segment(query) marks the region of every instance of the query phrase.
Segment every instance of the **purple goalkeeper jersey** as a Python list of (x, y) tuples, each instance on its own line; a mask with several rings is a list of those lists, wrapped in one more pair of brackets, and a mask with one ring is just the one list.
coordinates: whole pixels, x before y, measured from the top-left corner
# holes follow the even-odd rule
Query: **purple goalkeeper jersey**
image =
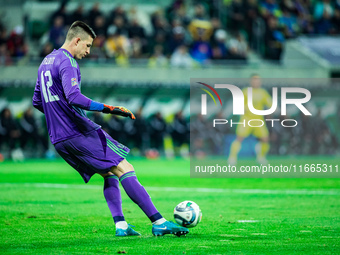
[(76, 61), (68, 51), (60, 48), (54, 51), (44, 58), (38, 70), (38, 76), (33, 97), (33, 106), (45, 114), (46, 121), (49, 134), (52, 144), (90, 132), (101, 127), (90, 120), (86, 115), (84, 110), (89, 110), (91, 102), (90, 99), (82, 95), (80, 91), (81, 77), (79, 67)]

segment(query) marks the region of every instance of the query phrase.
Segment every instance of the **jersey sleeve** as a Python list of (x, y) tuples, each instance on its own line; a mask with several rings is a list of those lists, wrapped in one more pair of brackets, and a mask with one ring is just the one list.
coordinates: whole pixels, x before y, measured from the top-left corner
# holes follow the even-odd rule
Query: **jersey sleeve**
[(250, 112), (248, 106), (248, 102), (247, 104), (248, 100), (248, 87), (247, 87), (243, 89), (242, 88), (242, 92), (244, 96), (244, 103), (243, 101), (244, 105), (245, 115), (249, 114)]
[(81, 94), (80, 88), (79, 87), (78, 72), (78, 68), (75, 67), (71, 65), (71, 63), (69, 59), (64, 59), (60, 65), (59, 74), (60, 74), (60, 78), (62, 82), (63, 90), (66, 98), (69, 104), (74, 105), (83, 109), (87, 110), (90, 108), (91, 102), (92, 100)]
[(40, 86), (40, 82), (38, 77), (36, 83), (36, 84), (33, 96), (32, 103), (34, 107), (43, 113), (44, 113), (42, 102), (41, 95)]
[(263, 96), (264, 100), (264, 104), (268, 109), (271, 108), (272, 104), (272, 99), (268, 92), (265, 90), (264, 91)]

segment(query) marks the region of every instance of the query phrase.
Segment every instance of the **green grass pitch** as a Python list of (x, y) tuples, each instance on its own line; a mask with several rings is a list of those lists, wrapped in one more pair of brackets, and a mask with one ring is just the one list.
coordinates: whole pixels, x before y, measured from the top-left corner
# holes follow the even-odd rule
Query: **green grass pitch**
[[(202, 222), (196, 227), (191, 229), (187, 236), (178, 238), (172, 235), (154, 237), (151, 233), (151, 224), (138, 207), (130, 200), (122, 189), (123, 199), (123, 208), (127, 221), (136, 227), (143, 236), (135, 237), (118, 238), (114, 236), (115, 227), (102, 192), (102, 178), (96, 175), (88, 184), (84, 184), (80, 176), (62, 160), (50, 161), (26, 161), (22, 163), (4, 162), (0, 164), (0, 254), (7, 254), (150, 254), (340, 254), (340, 179), (193, 179), (189, 177), (189, 161), (180, 159), (172, 160), (159, 159), (155, 160), (136, 159), (130, 161), (134, 166), (140, 181), (147, 189), (159, 211), (169, 220), (173, 220), (173, 208), (182, 200), (193, 200), (200, 206), (203, 214)], [(309, 158), (298, 158), (302, 162), (308, 162)], [(339, 160), (327, 158), (329, 162), (335, 163)], [(281, 161), (289, 159), (280, 158)]]

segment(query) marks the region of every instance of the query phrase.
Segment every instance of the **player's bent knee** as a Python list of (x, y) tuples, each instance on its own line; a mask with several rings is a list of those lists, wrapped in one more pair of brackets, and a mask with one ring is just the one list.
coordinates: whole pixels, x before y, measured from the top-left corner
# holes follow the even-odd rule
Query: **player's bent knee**
[(119, 168), (121, 172), (125, 173), (127, 172), (134, 171), (134, 169), (132, 165), (133, 164), (130, 164), (125, 158), (117, 167)]
[(109, 172), (103, 174), (101, 173), (97, 173), (99, 174), (104, 178), (108, 176), (115, 175), (113, 173), (109, 171)]
[(134, 171), (134, 169), (132, 165), (126, 160), (125, 159), (118, 164), (118, 165), (111, 168), (111, 172), (115, 175), (119, 177), (128, 172)]

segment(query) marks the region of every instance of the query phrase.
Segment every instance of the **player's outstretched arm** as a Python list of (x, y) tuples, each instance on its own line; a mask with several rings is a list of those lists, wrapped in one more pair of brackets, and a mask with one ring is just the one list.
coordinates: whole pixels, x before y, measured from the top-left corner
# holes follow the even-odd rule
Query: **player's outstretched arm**
[(68, 100), (71, 105), (74, 105), (86, 110), (103, 112), (104, 113), (113, 114), (125, 117), (130, 117), (131, 119), (135, 119), (135, 117), (133, 113), (129, 110), (124, 107), (118, 106), (112, 106), (100, 103), (92, 100), (83, 95), (78, 91), (77, 95), (73, 96), (72, 100)]
[(82, 94), (79, 87), (79, 83), (78, 78), (77, 69), (71, 66), (69, 59), (65, 58), (65, 60), (61, 64), (60, 70), (60, 74), (62, 78), (62, 84), (65, 96), (69, 104), (83, 109), (92, 111), (96, 111), (118, 115), (125, 117), (129, 117), (132, 119), (136, 119), (133, 113), (127, 109), (123, 107), (119, 106), (111, 106), (94, 101), (87, 97)]
[(124, 107), (120, 106), (111, 106), (104, 104), (104, 109), (101, 111), (104, 113), (108, 113), (118, 115), (125, 117), (130, 117), (131, 119), (135, 119), (135, 117), (133, 113), (131, 111)]
[(134, 120), (135, 118), (134, 114), (131, 111), (124, 107), (120, 106), (112, 106), (100, 103), (93, 101), (92, 100), (89, 109), (89, 110), (96, 111), (100, 111), (104, 113), (117, 115), (125, 117), (129, 117)]

